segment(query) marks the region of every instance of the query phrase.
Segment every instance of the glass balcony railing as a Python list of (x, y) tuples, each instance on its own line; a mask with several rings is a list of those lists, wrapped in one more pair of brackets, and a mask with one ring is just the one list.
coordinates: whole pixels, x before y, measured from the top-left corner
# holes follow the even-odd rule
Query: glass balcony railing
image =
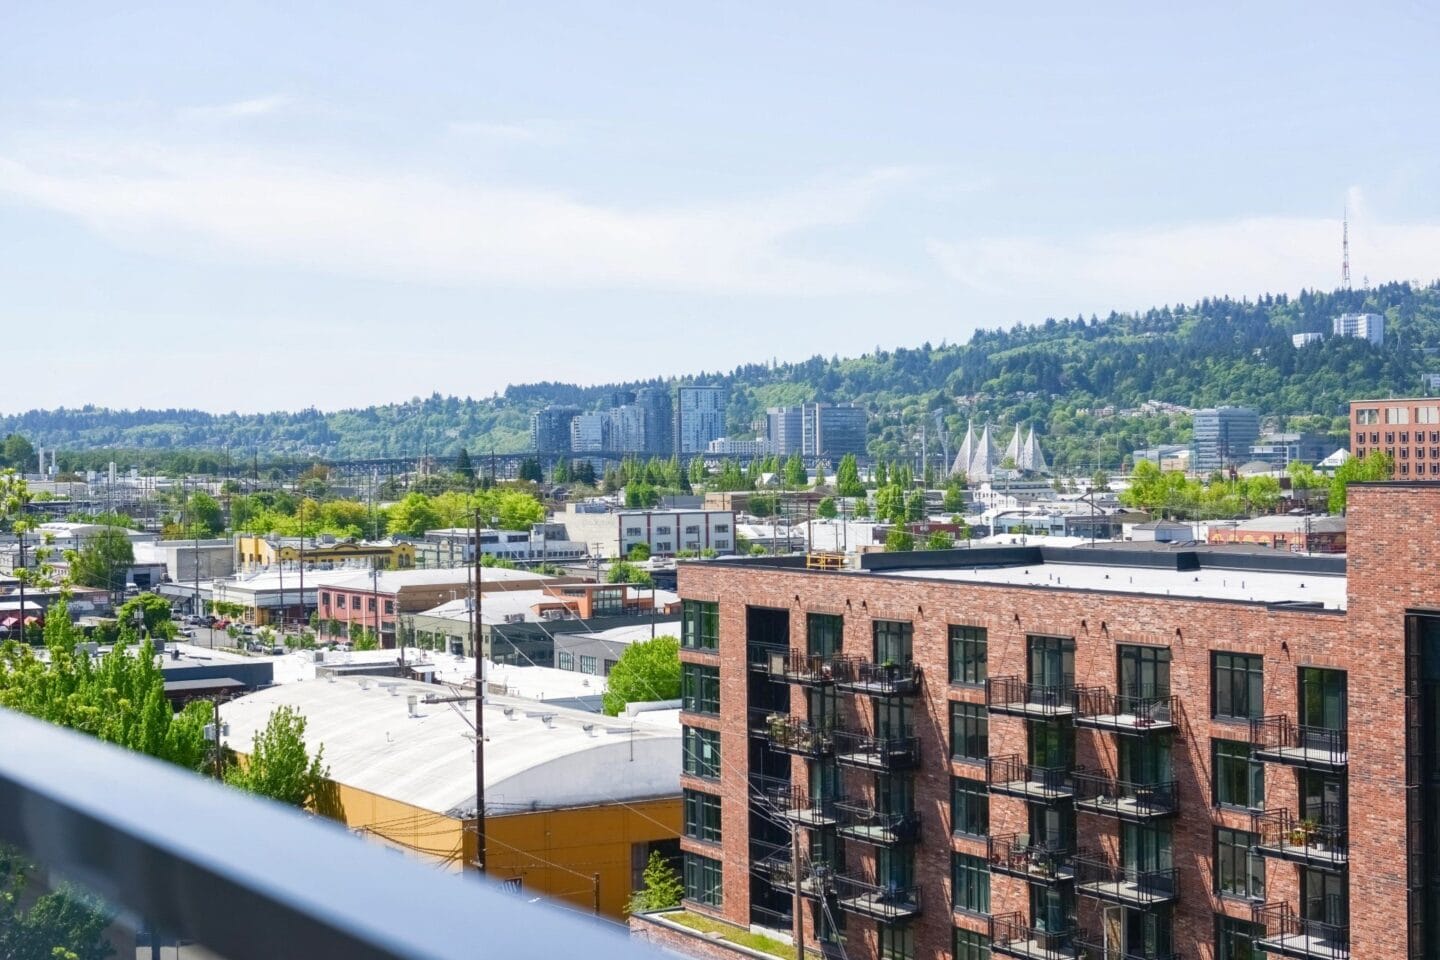
[[(568, 956), (580, 952), (607, 959), (658, 957), (659, 953), (600, 923), (557, 907), (533, 904), (496, 883), (444, 872), (354, 837), (341, 826), (223, 786), (188, 771), (25, 716), (0, 709), (0, 841), (37, 867), (25, 897), (42, 896), (57, 877), (72, 890), (72, 901), (102, 912), (104, 936), (123, 929), (165, 931), (151, 949), (182, 947), (183, 955), (235, 960), (330, 957), (376, 960), (457, 960), (477, 956), (475, 930), (484, 929), (484, 954), (500, 957)], [(119, 954), (152, 943), (148, 932), (110, 945)], [(89, 949), (92, 944), (46, 943), (64, 950)]]

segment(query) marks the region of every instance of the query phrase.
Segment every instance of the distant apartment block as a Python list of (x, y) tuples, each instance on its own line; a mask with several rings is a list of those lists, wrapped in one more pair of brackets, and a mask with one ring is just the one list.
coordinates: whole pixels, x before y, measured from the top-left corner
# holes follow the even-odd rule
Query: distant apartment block
[(1239, 465), (1249, 459), (1250, 450), (1259, 438), (1259, 418), (1255, 412), (1247, 408), (1227, 406), (1196, 410), (1193, 421), (1193, 446), (1192, 469), (1198, 473), (1207, 473)]
[(710, 441), (705, 452), (710, 455), (735, 457), (747, 459), (767, 456), (775, 450), (770, 440), (761, 438), (740, 440), (725, 438)]
[(1394, 478), (1398, 480), (1440, 480), (1440, 399), (1434, 398), (1351, 401), (1351, 450), (1354, 456), (1361, 457), (1378, 450), (1389, 454), (1395, 462)]
[(787, 457), (797, 453), (806, 458), (823, 457), (837, 459), (847, 454), (865, 456), (868, 415), (864, 409), (849, 403), (839, 404), (817, 402), (767, 409), (766, 426), (773, 453)]
[(602, 453), (611, 449), (610, 442), (612, 422), (608, 411), (578, 414), (570, 423), (570, 452), (579, 454), (584, 453)]
[(678, 388), (675, 412), (675, 440), (677, 453), (690, 454), (704, 453), (710, 441), (723, 437), (725, 433), (725, 411), (728, 391), (722, 386), (687, 386)]
[(1308, 433), (1276, 433), (1262, 436), (1250, 449), (1249, 460), (1266, 462), (1278, 468), (1284, 468), (1292, 461), (1299, 461), (1314, 465), (1335, 451), (1337, 444), (1328, 438), (1318, 434)]
[(643, 449), (650, 453), (668, 455), (674, 448), (673, 402), (670, 390), (665, 387), (647, 387), (636, 391), (635, 403), (643, 410), (645, 436)]
[(581, 412), (579, 408), (572, 406), (550, 405), (532, 414), (530, 423), (531, 447), (539, 454), (568, 453), (571, 449), (571, 423)]
[(1292, 343), (1294, 347), (1300, 348), (1312, 343), (1322, 342), (1324, 339), (1324, 334), (1320, 332), (1306, 332), (1292, 335)]
[(1344, 313), (1333, 320), (1333, 334), (1338, 337), (1349, 337), (1365, 339), (1377, 346), (1384, 345), (1384, 317), (1373, 313)]

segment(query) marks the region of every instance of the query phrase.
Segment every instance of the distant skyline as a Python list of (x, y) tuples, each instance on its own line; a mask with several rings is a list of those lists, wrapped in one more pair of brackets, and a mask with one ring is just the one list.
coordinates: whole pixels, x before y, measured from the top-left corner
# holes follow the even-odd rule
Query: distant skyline
[(1349, 208), (1353, 284), (1440, 277), (1440, 134), (1427, 119), (1440, 81), (1440, 10), (1421, 3), (1232, 3), (1173, 9), (1135, 3), (1093, 7), (839, 3), (423, 5), (242, 3), (218, 8), (162, 2), (124, 11), (37, 3), (0, 6), (0, 318), (7, 375), (0, 413), (55, 406), (190, 407), (219, 412), (362, 406), (437, 392), (478, 397), (531, 381), (611, 382), (964, 339), (976, 329), (1192, 301), (1339, 286), (1341, 213)]

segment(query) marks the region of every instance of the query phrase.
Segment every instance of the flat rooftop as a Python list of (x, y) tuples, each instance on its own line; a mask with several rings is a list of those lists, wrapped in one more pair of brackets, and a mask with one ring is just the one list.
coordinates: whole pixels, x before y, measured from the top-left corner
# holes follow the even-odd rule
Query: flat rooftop
[(1343, 575), (1226, 569), (1179, 570), (1137, 566), (1061, 563), (1012, 566), (893, 571), (898, 575), (964, 582), (1063, 589), (1105, 591), (1264, 603), (1320, 603), (1327, 609), (1346, 609), (1346, 579)]

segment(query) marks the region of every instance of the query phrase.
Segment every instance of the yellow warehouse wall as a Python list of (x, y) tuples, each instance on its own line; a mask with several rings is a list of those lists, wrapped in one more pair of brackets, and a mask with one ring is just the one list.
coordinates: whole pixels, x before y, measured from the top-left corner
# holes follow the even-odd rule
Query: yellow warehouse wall
[[(588, 912), (594, 908), (594, 875), (598, 873), (601, 914), (620, 919), (632, 890), (632, 845), (679, 838), (682, 805), (678, 796), (622, 804), (614, 803), (487, 817), (488, 874), (498, 880), (519, 878), (524, 893), (551, 897)], [(336, 784), (336, 795), (324, 813), (367, 838), (421, 855), (450, 870), (469, 869), (474, 859), (474, 821), (453, 818), (343, 784)]]

